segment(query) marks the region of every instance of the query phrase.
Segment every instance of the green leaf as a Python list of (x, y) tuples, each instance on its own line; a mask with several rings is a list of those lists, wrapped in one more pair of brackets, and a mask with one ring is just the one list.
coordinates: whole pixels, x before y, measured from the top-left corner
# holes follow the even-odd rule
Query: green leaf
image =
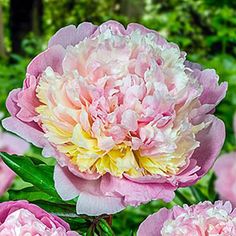
[(209, 200), (213, 201), (212, 202), (216, 201), (217, 195), (215, 189), (215, 184), (216, 176), (213, 172), (209, 181), (208, 192)]
[(190, 186), (190, 189), (196, 201), (196, 203), (202, 202), (206, 200), (207, 200), (207, 196), (205, 196), (197, 186)]
[(53, 174), (53, 168), (52, 166), (40, 165), (35, 165), (32, 160), (28, 157), (19, 156), (15, 155), (10, 155), (6, 153), (0, 153), (0, 155), (5, 163), (18, 175), (25, 181), (30, 183), (42, 191), (53, 197), (57, 198), (60, 202), (61, 200), (54, 187)]
[(94, 236), (95, 235), (94, 232), (95, 228), (94, 230), (94, 225), (91, 225), (88, 229), (86, 235), (87, 236)]
[(181, 191), (177, 189), (175, 192), (176, 197), (178, 198), (181, 203), (181, 205), (185, 204), (190, 205), (192, 205), (192, 202), (184, 196), (184, 195)]
[[(70, 218), (77, 218), (79, 217), (76, 212), (76, 208), (75, 205), (69, 204), (65, 202), (66, 203), (54, 203), (41, 200), (37, 200), (39, 201), (33, 201), (32, 203), (37, 205), (42, 208), (48, 212), (52, 213), (61, 217)], [(87, 219), (87, 218), (85, 215), (84, 217)]]
[(104, 233), (102, 235), (110, 236), (114, 236), (114, 234), (110, 226), (109, 225), (106, 221), (107, 220), (101, 219), (100, 218), (100, 222), (99, 220), (98, 226), (100, 226)]
[(8, 191), (9, 195), (9, 200), (14, 200), (12, 201), (21, 200), (26, 200), (30, 202), (39, 200), (43, 200), (51, 202), (58, 202), (58, 198), (56, 198), (45, 193), (39, 190), (38, 188), (34, 187), (28, 187), (20, 190), (13, 190), (11, 189)]
[(90, 226), (91, 225), (91, 221), (88, 220), (80, 217), (78, 218), (73, 218), (63, 217), (59, 217), (61, 218), (65, 221), (70, 224), (71, 231), (72, 230), (77, 231), (81, 234), (87, 231), (87, 230)]

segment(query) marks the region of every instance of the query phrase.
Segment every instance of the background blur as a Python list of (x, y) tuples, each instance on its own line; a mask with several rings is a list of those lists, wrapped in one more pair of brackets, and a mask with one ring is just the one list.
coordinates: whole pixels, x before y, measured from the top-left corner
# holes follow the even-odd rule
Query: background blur
[[(228, 81), (229, 87), (227, 95), (225, 99), (218, 108), (217, 115), (224, 120), (227, 130), (227, 138), (222, 152), (228, 152), (233, 150), (236, 146), (233, 134), (232, 125), (232, 119), (233, 115), (236, 110), (236, 1), (226, 0), (214, 1), (216, 0), (188, 0), (184, 1), (174, 0), (86, 0), (0, 0), (0, 109), (7, 117), (7, 112), (5, 108), (5, 100), (10, 90), (22, 86), (22, 82), (25, 76), (25, 70), (28, 63), (33, 57), (46, 48), (48, 39), (59, 29), (64, 26), (71, 24), (77, 25), (84, 21), (89, 21), (95, 24), (99, 24), (107, 20), (112, 19), (117, 20), (126, 25), (131, 22), (137, 22), (142, 24), (149, 28), (156, 30), (170, 41), (177, 43), (181, 49), (188, 53), (188, 59), (200, 63), (206, 68), (214, 68), (220, 76), (220, 81)], [(135, 231), (139, 223), (148, 215), (156, 211), (164, 203), (156, 201), (135, 209), (130, 208), (114, 216), (113, 221), (113, 228), (117, 235), (130, 235), (131, 231)], [(198, 185), (204, 190), (208, 187), (208, 175)], [(39, 150), (32, 150), (32, 152), (39, 153)], [(172, 206), (167, 203), (167, 207)]]

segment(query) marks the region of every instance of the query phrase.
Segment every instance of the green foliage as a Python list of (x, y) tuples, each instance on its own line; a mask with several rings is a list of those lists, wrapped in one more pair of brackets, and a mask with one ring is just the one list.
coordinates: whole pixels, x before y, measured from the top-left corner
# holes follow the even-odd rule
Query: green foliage
[[(47, 194), (54, 199), (62, 201), (61, 200), (56, 191), (55, 192), (53, 177), (53, 171), (54, 167), (43, 164), (36, 165), (32, 159), (28, 157), (20, 157), (16, 155), (10, 155), (6, 153), (0, 153), (0, 155), (3, 161), (17, 174), (26, 182), (30, 183), (38, 189)], [(30, 188), (30, 189), (32, 193), (32, 188)], [(29, 192), (29, 189), (27, 189), (27, 192)]]
[[(119, 12), (119, 4), (114, 0), (105, 0), (107, 1), (101, 0), (102, 1), (94, 0), (70, 0), (72, 1), (63, 0), (59, 1), (45, 0), (44, 3), (44, 26), (45, 32), (49, 35), (51, 35), (60, 28), (70, 24), (78, 25), (80, 23), (85, 21), (92, 22), (95, 24), (99, 24), (102, 22), (115, 18), (123, 22), (127, 22), (127, 17), (118, 14)], [(54, 9), (54, 11), (51, 10)]]
[(236, 12), (230, 3), (225, 3), (225, 1), (217, 1), (219, 4), (212, 4), (211, 1), (194, 0), (184, 1), (180, 2), (176, 0), (155, 2), (155, 1), (146, 0), (146, 10), (143, 16), (142, 23), (161, 32), (163, 35), (167, 36), (169, 41), (173, 41), (179, 45), (181, 49), (185, 50), (189, 53), (193, 53), (201, 56), (208, 57), (209, 54), (214, 55), (220, 53), (228, 53), (232, 55), (236, 54), (235, 48), (236, 42), (236, 31), (232, 29), (236, 28)]
[(11, 90), (19, 87), (22, 86), (23, 79), (25, 78), (25, 70), (27, 65), (29, 61), (29, 59), (23, 58), (17, 55), (11, 55), (11, 60), (14, 60), (14, 63), (9, 65), (8, 63), (0, 59), (0, 105), (1, 111), (6, 111), (5, 105), (5, 101), (8, 95), (9, 91), (11, 91)]

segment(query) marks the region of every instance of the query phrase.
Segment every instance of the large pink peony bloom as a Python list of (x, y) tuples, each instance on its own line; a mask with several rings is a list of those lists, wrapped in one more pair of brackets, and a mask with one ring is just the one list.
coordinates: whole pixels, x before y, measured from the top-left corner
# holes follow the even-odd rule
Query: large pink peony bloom
[(156, 32), (137, 24), (129, 24), (126, 30), (119, 22), (109, 21), (97, 27), (89, 23), (82, 23), (78, 27), (70, 26), (61, 29), (49, 40), (48, 49), (36, 57), (28, 67), (23, 88), (12, 91), (7, 99), (7, 107), (12, 116), (3, 122), (4, 126), (37, 146), (42, 147), (44, 156), (54, 156), (58, 161), (54, 176), (56, 188), (62, 199), (67, 200), (78, 197), (77, 212), (80, 214), (97, 215), (104, 213), (111, 214), (119, 211), (128, 205), (136, 206), (154, 199), (163, 199), (168, 202), (173, 199), (176, 188), (192, 185), (205, 174), (212, 165), (222, 146), (225, 136), (224, 124), (213, 115), (215, 107), (224, 97), (227, 87), (226, 83), (218, 84), (218, 77), (213, 69), (202, 70), (199, 65), (185, 61), (185, 53), (181, 52), (176, 44), (169, 43)]
[[(29, 146), (29, 144), (23, 140), (13, 135), (6, 133), (0, 132), (0, 152), (6, 152), (10, 154), (19, 154), (19, 155), (24, 153), (28, 150)], [(11, 184), (15, 176), (15, 173), (0, 159), (0, 196), (2, 195)]]
[(55, 236), (79, 236), (79, 234), (75, 232), (71, 231), (69, 225), (61, 219), (44, 211), (44, 210), (35, 205), (29, 203), (25, 201), (18, 201), (16, 202), (6, 202), (0, 203), (0, 235), (9, 236), (17, 236), (32, 235)]
[(148, 217), (140, 226), (138, 230), (137, 236), (181, 236), (185, 235), (192, 236), (216, 236), (220, 235), (225, 236), (231, 236), (236, 235), (236, 210), (232, 210), (232, 207), (230, 202), (223, 203), (222, 201), (218, 201), (213, 204), (210, 202), (204, 202), (197, 205), (189, 206), (185, 205), (183, 208), (176, 206), (169, 210), (165, 208), (163, 208), (156, 213)]
[[(223, 155), (217, 160), (214, 166), (215, 174), (216, 172), (217, 179), (215, 182), (215, 186), (216, 190), (219, 194), (221, 199), (223, 200), (227, 200), (231, 201), (234, 207), (236, 207), (236, 152), (232, 152)], [(234, 124), (236, 124), (236, 115), (234, 119)], [(236, 126), (235, 128), (235, 137), (236, 135)]]

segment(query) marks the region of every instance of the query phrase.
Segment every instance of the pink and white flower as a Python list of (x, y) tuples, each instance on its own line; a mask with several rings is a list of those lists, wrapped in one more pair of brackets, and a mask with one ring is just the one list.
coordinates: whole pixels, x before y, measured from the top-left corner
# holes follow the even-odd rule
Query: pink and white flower
[[(219, 193), (221, 199), (224, 200), (230, 200), (234, 207), (236, 207), (236, 152), (232, 152), (230, 153), (224, 154), (220, 156), (218, 160), (216, 162), (213, 168), (217, 177), (215, 184), (216, 191)], [(236, 116), (235, 114), (234, 120), (234, 124), (236, 124)], [(235, 138), (236, 136), (236, 126), (235, 128)]]
[[(25, 153), (29, 148), (29, 144), (23, 140), (11, 134), (4, 132), (0, 132), (0, 152), (6, 152), (10, 154), (17, 154), (19, 155)], [(11, 184), (14, 179), (15, 175), (15, 173), (0, 159), (0, 196), (4, 193)]]
[(181, 236), (185, 235), (198, 236), (217, 236), (215, 235), (229, 236), (236, 235), (236, 209), (233, 210), (230, 202), (223, 203), (222, 201), (218, 201), (213, 204), (210, 202), (206, 202), (200, 203), (196, 205), (190, 206), (184, 205), (183, 208), (175, 206), (171, 209), (163, 208), (156, 213), (148, 217), (140, 226), (138, 230), (137, 236)]
[(80, 214), (99, 215), (104, 213), (111, 214), (121, 210), (128, 205), (136, 206), (154, 199), (173, 200), (175, 188), (192, 185), (206, 173), (212, 165), (223, 144), (225, 136), (224, 124), (213, 115), (215, 107), (226, 95), (227, 83), (218, 84), (218, 77), (213, 69), (202, 70), (200, 66), (186, 61), (184, 52), (180, 51), (177, 45), (168, 42), (156, 32), (137, 24), (129, 24), (126, 30), (119, 22), (109, 21), (97, 27), (89, 23), (82, 23), (78, 27), (68, 26), (58, 31), (49, 41), (48, 49), (36, 57), (28, 67), (25, 81), (22, 89), (13, 90), (8, 97), (7, 104), (11, 117), (4, 120), (3, 125), (8, 129), (18, 134), (38, 147), (43, 147), (43, 156), (54, 156), (58, 162), (55, 168), (54, 178), (57, 191), (64, 201), (78, 197), (77, 212)]
[(79, 234), (70, 230), (70, 228), (68, 224), (58, 217), (50, 214), (46, 212), (42, 209), (35, 205), (29, 203), (25, 201), (19, 201), (15, 202), (6, 202), (0, 203), (0, 235), (9, 236), (19, 236), (32, 235), (55, 236), (79, 236)]

